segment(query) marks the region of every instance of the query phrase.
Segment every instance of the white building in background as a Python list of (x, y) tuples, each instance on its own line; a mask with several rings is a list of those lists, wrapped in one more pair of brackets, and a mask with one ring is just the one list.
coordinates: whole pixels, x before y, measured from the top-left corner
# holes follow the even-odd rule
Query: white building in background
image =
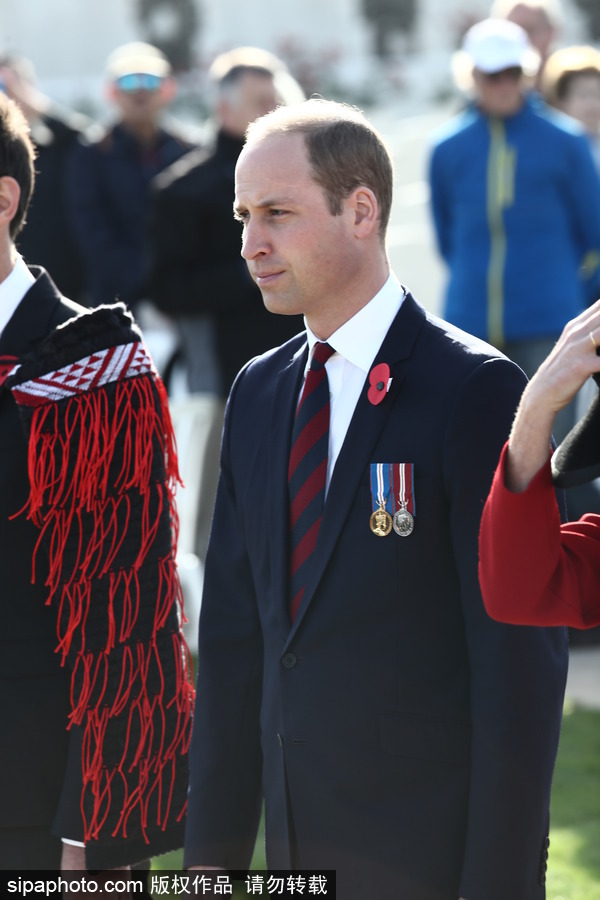
[(258, 45), (282, 54), (289, 53), (292, 62), (324, 68), (332, 67), (340, 79), (350, 84), (359, 84), (370, 76), (371, 70), (369, 64), (372, 48), (371, 28), (361, 13), (361, 0), (302, 0), (288, 5), (280, 0), (255, 0), (251, 3), (238, 0), (202, 0), (202, 15), (204, 27), (201, 37), (203, 52), (210, 55), (235, 45)]
[[(372, 25), (363, 17), (361, 0), (300, 0), (292, 5), (275, 0), (196, 0), (200, 22), (191, 42), (200, 72), (204, 70), (217, 53), (236, 45), (253, 44), (274, 51), (288, 61), (292, 69), (323, 94), (333, 85), (366, 100), (396, 92), (422, 99), (449, 89), (449, 58), (464, 24), (486, 16), (492, 0), (420, 0), (415, 33), (408, 39), (398, 34), (393, 59), (383, 68), (375, 57)], [(147, 38), (138, 21), (138, 0), (0, 0), (0, 49), (29, 57), (34, 62), (41, 87), (50, 95), (68, 104), (98, 112), (103, 110), (102, 79), (104, 61), (113, 48), (126, 41)], [(565, 18), (562, 43), (586, 40), (581, 17), (573, 0), (563, 0)], [(172, 29), (176, 2), (166, 0), (154, 23), (156, 28)]]

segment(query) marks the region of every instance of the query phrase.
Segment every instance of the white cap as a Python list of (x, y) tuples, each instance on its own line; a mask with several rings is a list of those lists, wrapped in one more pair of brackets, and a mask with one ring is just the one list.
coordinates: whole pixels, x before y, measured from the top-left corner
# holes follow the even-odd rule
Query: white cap
[(116, 48), (109, 56), (106, 65), (106, 75), (111, 80), (115, 80), (125, 75), (134, 74), (145, 74), (154, 75), (164, 78), (170, 74), (171, 67), (165, 55), (157, 48), (150, 44), (142, 42), (132, 42)]
[(468, 30), (463, 40), (462, 51), (470, 60), (473, 67), (486, 74), (498, 72), (513, 67), (521, 67), (526, 74), (534, 75), (539, 66), (539, 56), (530, 44), (526, 31), (515, 23), (506, 20), (489, 18), (477, 23)]

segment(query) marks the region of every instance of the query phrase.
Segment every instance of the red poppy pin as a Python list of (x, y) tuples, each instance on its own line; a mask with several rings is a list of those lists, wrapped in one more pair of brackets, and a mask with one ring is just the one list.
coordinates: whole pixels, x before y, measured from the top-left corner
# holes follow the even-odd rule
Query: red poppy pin
[(369, 374), (369, 381), (368, 398), (371, 404), (376, 405), (382, 402), (390, 388), (392, 380), (390, 376), (390, 367), (385, 363), (380, 363), (372, 368)]

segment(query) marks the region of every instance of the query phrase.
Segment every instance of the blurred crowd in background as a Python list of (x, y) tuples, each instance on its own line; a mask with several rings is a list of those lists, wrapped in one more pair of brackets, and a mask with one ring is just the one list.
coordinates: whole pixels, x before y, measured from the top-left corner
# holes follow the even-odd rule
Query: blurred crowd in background
[[(171, 396), (186, 481), (181, 551), (190, 564), (195, 608), (216, 486), (219, 442), (225, 401), (236, 373), (247, 360), (282, 342), (302, 328), (302, 321), (269, 315), (240, 255), (240, 227), (231, 214), (234, 170), (248, 123), (280, 104), (294, 103), (315, 92), (327, 97), (327, 86), (299, 66), (297, 51), (288, 59), (256, 46), (233, 47), (214, 58), (198, 92), (196, 122), (173, 114), (179, 86), (192, 83), (166, 48), (140, 40), (117, 47), (107, 58), (103, 78), (108, 115), (101, 120), (62, 106), (40, 89), (27, 47), (0, 54), (0, 86), (25, 112), (37, 150), (37, 180), (33, 201), (18, 246), (27, 263), (45, 266), (63, 294), (88, 306), (123, 300), (143, 328)], [(501, 348), (531, 376), (569, 319), (600, 295), (600, 55), (595, 7), (578, 4), (588, 16), (589, 38), (585, 44), (565, 45), (564, 11), (556, 0), (495, 1), (479, 23), (465, 16), (461, 47), (445, 61), (459, 112), (432, 136), (428, 164), (433, 230), (448, 272), (447, 292), (441, 306), (444, 317)], [(570, 498), (570, 515), (600, 510), (600, 493), (595, 484)], [(386, 4), (366, 4), (382, 54), (386, 49)], [(558, 439), (570, 428), (579, 409), (575, 406), (565, 414)], [(399, 4), (395, 12), (414, 17), (417, 4)]]

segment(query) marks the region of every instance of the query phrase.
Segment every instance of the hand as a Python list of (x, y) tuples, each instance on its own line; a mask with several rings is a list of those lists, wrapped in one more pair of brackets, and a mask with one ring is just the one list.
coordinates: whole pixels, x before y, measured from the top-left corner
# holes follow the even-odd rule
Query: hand
[(506, 486), (511, 490), (517, 492), (524, 490), (549, 457), (551, 448), (551, 435), (556, 414), (570, 402), (588, 377), (600, 371), (600, 357), (596, 352), (596, 345), (600, 348), (600, 300), (578, 317), (567, 324), (557, 344), (530, 381), (523, 394), (510, 437), (506, 471)]
[(226, 871), (225, 867), (202, 865), (191, 866), (187, 867), (187, 871)]
[(61, 872), (72, 871), (86, 872), (85, 848), (64, 843), (62, 845)]
[(531, 380), (528, 390), (534, 401), (542, 404), (555, 414), (566, 406), (589, 377), (600, 371), (600, 358), (595, 350), (600, 347), (600, 300), (584, 311), (581, 315), (567, 323), (556, 345)]
[[(71, 844), (63, 844), (61, 861), (60, 866), (61, 872), (87, 872), (87, 866), (85, 860), (85, 847), (75, 847)], [(99, 872), (94, 875), (94, 879), (102, 888), (102, 882), (106, 880), (112, 871), (122, 873), (131, 871), (131, 866), (118, 866), (117, 868)], [(123, 879), (124, 875), (120, 874), (118, 878)]]

